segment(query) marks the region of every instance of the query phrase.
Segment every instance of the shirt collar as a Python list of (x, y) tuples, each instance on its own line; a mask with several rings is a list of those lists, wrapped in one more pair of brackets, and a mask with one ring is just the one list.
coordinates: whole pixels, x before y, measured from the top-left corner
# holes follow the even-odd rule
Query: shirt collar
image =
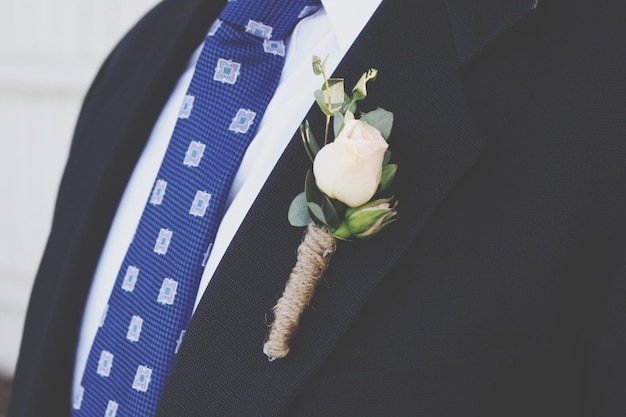
[(320, 0), (330, 20), (341, 48), (346, 50), (350, 47), (380, 4), (383, 0)]

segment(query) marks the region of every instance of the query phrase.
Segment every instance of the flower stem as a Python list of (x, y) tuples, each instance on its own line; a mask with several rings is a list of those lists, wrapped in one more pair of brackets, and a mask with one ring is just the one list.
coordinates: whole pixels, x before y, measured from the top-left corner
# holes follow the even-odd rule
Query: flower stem
[(314, 289), (328, 267), (331, 258), (336, 248), (336, 239), (325, 230), (311, 223), (306, 230), (303, 240), (298, 249), (297, 261), (290, 275), (283, 293), (273, 309), (275, 318), (264, 346), (263, 351), (270, 361), (285, 357), (289, 352), (289, 341), (299, 324), (301, 316), (313, 295)]
[[(328, 98), (328, 102), (326, 104), (329, 109), (331, 108), (332, 102), (331, 104), (330, 91), (330, 87), (327, 76), (326, 77), (325, 68), (324, 70), (323, 68), (322, 73), (324, 79), (324, 83), (326, 88)], [(324, 143), (325, 146), (328, 142), (328, 135), (331, 116), (327, 115), (326, 116), (325, 132)]]
[(324, 144), (325, 146), (328, 142), (328, 138), (329, 126), (331, 118), (332, 117), (327, 115), (326, 118), (325, 133)]

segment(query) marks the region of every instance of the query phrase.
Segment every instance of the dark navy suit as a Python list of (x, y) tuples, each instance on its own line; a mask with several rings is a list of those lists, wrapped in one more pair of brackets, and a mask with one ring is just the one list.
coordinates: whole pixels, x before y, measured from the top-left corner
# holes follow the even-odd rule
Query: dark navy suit
[[(619, 1), (545, 0), (385, 0), (335, 72), (352, 85), (367, 67), (379, 69), (364, 106), (381, 106), (396, 114), (391, 146), (399, 170), (392, 193), (399, 199), (399, 220), (373, 240), (340, 245), (304, 316), (287, 358), (270, 363), (262, 352), (267, 320), (292, 267), (302, 231), (288, 225), (286, 214), (290, 201), (302, 188), (308, 160), (296, 133), (234, 239), (196, 311), (159, 406), (158, 416), (626, 416), (626, 42), (625, 7)], [(32, 292), (9, 417), (69, 416), (75, 345), (89, 283), (122, 192), (155, 121), (187, 61), (226, 2), (206, 0), (164, 0), (129, 33), (107, 59), (85, 100), (59, 194), (51, 236)], [(313, 127), (323, 127), (322, 113), (313, 108), (308, 117)]]

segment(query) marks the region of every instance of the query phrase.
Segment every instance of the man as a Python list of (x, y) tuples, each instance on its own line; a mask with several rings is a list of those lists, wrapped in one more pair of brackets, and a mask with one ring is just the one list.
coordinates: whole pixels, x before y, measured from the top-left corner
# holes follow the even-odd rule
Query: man
[[(157, 416), (618, 416), (626, 412), (625, 306), (626, 274), (626, 163), (626, 74), (624, 10), (616, 1), (597, 2), (545, 0), (464, 2), (455, 0), (407, 2), (383, 0), (334, 71), (351, 86), (367, 68), (378, 68), (379, 78), (370, 85), (366, 106), (382, 107), (395, 113), (395, 122), (390, 145), (399, 171), (392, 191), (399, 201), (399, 220), (371, 241), (342, 243), (306, 311), (287, 357), (270, 363), (261, 351), (272, 309), (293, 265), (302, 230), (289, 226), (285, 215), (290, 202), (300, 190), (309, 164), (296, 132), (233, 236), (198, 304), (159, 403)], [(80, 329), (94, 275), (125, 188), (156, 121), (185, 69), (185, 65), (226, 2), (200, 0), (164, 1), (135, 27), (106, 61), (85, 100), (58, 199), (53, 228), (31, 299), (9, 416), (70, 416)], [(325, 121), (317, 108), (305, 115), (317, 132)], [(322, 2), (330, 19), (333, 2)], [(293, 91), (297, 98), (312, 91)]]

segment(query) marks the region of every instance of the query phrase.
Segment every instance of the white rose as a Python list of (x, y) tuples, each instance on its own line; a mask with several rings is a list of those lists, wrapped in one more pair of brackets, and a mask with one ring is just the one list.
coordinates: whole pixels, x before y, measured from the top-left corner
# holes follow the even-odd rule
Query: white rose
[(313, 170), (318, 188), (327, 195), (344, 203), (351, 207), (357, 207), (369, 201), (377, 191), (381, 178), (383, 158), (388, 145), (379, 130), (365, 122), (358, 120), (349, 120), (335, 140), (322, 148), (318, 153), (314, 161)]

